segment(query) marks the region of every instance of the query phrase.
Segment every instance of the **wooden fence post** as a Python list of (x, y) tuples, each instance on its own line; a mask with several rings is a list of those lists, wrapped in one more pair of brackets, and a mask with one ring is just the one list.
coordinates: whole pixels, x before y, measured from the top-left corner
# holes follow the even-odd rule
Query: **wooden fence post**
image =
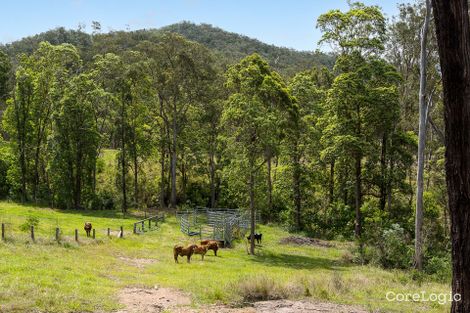
[(33, 224), (31, 227), (31, 237), (32, 241), (35, 241), (34, 228)]
[(92, 232), (92, 238), (95, 239), (95, 230), (93, 227)]
[(123, 226), (120, 226), (120, 238), (123, 238), (124, 237), (123, 230)]
[(151, 219), (149, 219), (149, 231), (151, 228)]
[(1, 225), (1, 239), (4, 240), (5, 240), (5, 225), (3, 222)]
[(137, 227), (135, 223), (134, 224), (133, 229), (133, 233), (136, 234), (137, 232)]
[(55, 230), (55, 237), (56, 241), (59, 241), (60, 231), (61, 230), (57, 227)]
[(110, 228), (107, 228), (107, 235), (109, 238), (110, 234)]
[(75, 241), (79, 242), (78, 241), (78, 229), (75, 229)]

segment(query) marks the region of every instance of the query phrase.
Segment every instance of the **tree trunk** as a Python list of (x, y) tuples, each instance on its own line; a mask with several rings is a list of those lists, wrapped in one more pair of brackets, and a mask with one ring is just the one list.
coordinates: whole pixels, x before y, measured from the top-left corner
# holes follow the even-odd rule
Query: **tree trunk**
[(210, 207), (213, 208), (215, 207), (215, 193), (216, 195), (215, 188), (215, 159), (214, 161), (215, 156), (214, 155), (213, 142), (210, 143), (209, 160), (210, 180)]
[(329, 204), (331, 205), (334, 201), (334, 186), (335, 168), (335, 160), (333, 159), (330, 163), (330, 168), (329, 187)]
[(40, 141), (38, 137), (38, 142), (35, 150), (34, 163), (34, 174), (33, 193), (33, 198), (34, 202), (37, 202), (37, 196), (39, 185), (39, 166), (40, 146)]
[(380, 184), (380, 195), (379, 204), (380, 210), (384, 211), (385, 209), (387, 193), (387, 165), (386, 161), (387, 147), (387, 135), (388, 134), (384, 133), (382, 139), (382, 147), (381, 152), (380, 167), (381, 171)]
[(162, 123), (160, 131), (161, 148), (161, 157), (160, 161), (161, 165), (160, 191), (160, 208), (166, 208), (165, 198), (166, 194), (165, 175), (165, 163), (166, 151), (165, 146), (167, 140), (164, 140), (164, 138), (168, 139), (166, 135), (169, 127), (168, 126), (167, 121), (164, 114), (164, 102), (163, 98), (159, 93), (160, 115), (162, 119)]
[(256, 224), (255, 223), (255, 205), (254, 184), (255, 184), (254, 179), (254, 172), (255, 168), (254, 161), (254, 157), (250, 156), (250, 169), (249, 186), (250, 208), (251, 225), (250, 230), (250, 254), (253, 255), (255, 254), (255, 243), (254, 236)]
[(393, 180), (392, 180), (394, 168), (394, 164), (393, 160), (390, 160), (390, 165), (389, 172), (387, 180), (387, 209), (390, 213), (391, 212), (392, 200), (392, 184)]
[(173, 123), (172, 127), (173, 133), (172, 140), (171, 163), (171, 198), (170, 205), (171, 203), (171, 208), (176, 208), (176, 176), (177, 154), (177, 118), (177, 114), (176, 103), (174, 103), (173, 106)]
[(422, 260), (423, 256), (422, 237), (423, 211), (424, 165), (426, 133), (427, 113), (428, 108), (426, 102), (426, 77), (427, 55), (426, 45), (430, 19), (430, 0), (426, 0), (426, 14), (424, 23), (421, 33), (420, 75), (419, 104), (419, 125), (418, 158), (416, 202), (415, 233), (415, 253), (414, 260), (416, 269), (422, 270)]
[(433, 0), (434, 13), (442, 76), (445, 112), (446, 176), (451, 223), (452, 255), (453, 276), (452, 281), (452, 293), (461, 301), (453, 301), (451, 312), (456, 313), (470, 312), (470, 209), (470, 163), (468, 157), (470, 153), (470, 52), (470, 27), (467, 0)]
[(21, 199), (23, 203), (27, 201), (26, 178), (27, 174), (26, 162), (25, 149), (25, 145), (24, 141), (20, 141), (20, 157), (21, 177)]
[(135, 141), (134, 144), (134, 151), (133, 155), (134, 171), (134, 201), (137, 208), (139, 208), (139, 199), (138, 172), (138, 162), (137, 153), (135, 145)]
[(355, 160), (355, 235), (357, 239), (361, 239), (362, 225), (362, 218), (360, 209), (362, 205), (362, 190), (361, 173), (362, 169), (361, 160), (362, 158), (360, 153), (357, 153)]
[(185, 157), (183, 152), (180, 158), (181, 168), (181, 192), (180, 201), (184, 201), (183, 202), (186, 200), (187, 180), (187, 170)]
[[(94, 163), (93, 161), (92, 178), (92, 190), (94, 196), (96, 193), (96, 174), (97, 160), (95, 159)], [(99, 152), (98, 155), (99, 157)]]
[(161, 159), (160, 161), (161, 165), (161, 169), (160, 188), (160, 208), (166, 208), (165, 199), (165, 189), (166, 191), (165, 184), (165, 157), (166, 153), (165, 149), (165, 145), (166, 144), (162, 143), (161, 152)]
[(80, 147), (77, 153), (75, 177), (74, 196), (74, 205), (75, 209), (80, 209), (81, 205), (81, 195), (82, 175), (82, 154), (81, 149)]
[(127, 194), (126, 181), (127, 171), (126, 162), (125, 139), (125, 125), (124, 127), (125, 119), (125, 103), (123, 100), (121, 110), (121, 177), (121, 184), (122, 198), (123, 196), (122, 203), (122, 212), (125, 213), (127, 212)]
[(300, 231), (302, 229), (301, 216), (301, 187), (300, 189), (301, 180), (300, 159), (298, 145), (297, 140), (294, 144), (293, 159), (293, 196), (295, 212), (295, 219), (296, 229)]
[(267, 163), (267, 177), (268, 197), (268, 211), (266, 212), (264, 217), (265, 219), (272, 214), (273, 205), (272, 198), (272, 189), (273, 191), (272, 184), (272, 169), (271, 171), (272, 156), (270, 152), (269, 151), (266, 159)]

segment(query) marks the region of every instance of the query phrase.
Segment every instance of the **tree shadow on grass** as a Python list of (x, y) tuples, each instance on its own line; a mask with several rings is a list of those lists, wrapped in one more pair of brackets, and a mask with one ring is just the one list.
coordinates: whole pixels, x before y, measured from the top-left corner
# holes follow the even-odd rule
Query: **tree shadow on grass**
[(251, 259), (252, 262), (259, 263), (266, 266), (280, 267), (284, 268), (305, 269), (311, 270), (316, 269), (341, 270), (346, 267), (348, 267), (348, 265), (341, 264), (337, 261), (321, 257), (311, 257), (307, 256), (290, 254), (280, 253), (275, 253), (264, 251), (260, 254)]

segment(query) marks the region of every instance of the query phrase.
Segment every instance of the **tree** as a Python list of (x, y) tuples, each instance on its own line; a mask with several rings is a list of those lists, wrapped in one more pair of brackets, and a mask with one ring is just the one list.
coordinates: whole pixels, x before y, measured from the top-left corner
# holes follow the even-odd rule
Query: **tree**
[(228, 145), (235, 156), (233, 163), (237, 158), (246, 174), (246, 185), (248, 190), (251, 221), (250, 235), (251, 233), (250, 254), (255, 254), (254, 234), (255, 230), (255, 213), (256, 209), (255, 196), (256, 175), (267, 160), (264, 156), (267, 145), (269, 146), (279, 127), (279, 116), (278, 109), (288, 107), (291, 100), (288, 91), (279, 75), (271, 70), (266, 62), (256, 53), (245, 58), (228, 69), (226, 73), (226, 86), (233, 92), (227, 101), (224, 109), (222, 119), (227, 131)]
[[(379, 186), (380, 207), (383, 211), (385, 206), (386, 190), (387, 183), (386, 178), (389, 156), (387, 152), (388, 142), (393, 133), (399, 114), (397, 86), (400, 80), (399, 76), (393, 68), (385, 62), (377, 58), (364, 59), (359, 53), (355, 52), (351, 56), (345, 55), (338, 58), (336, 69), (342, 73), (335, 78), (326, 98), (326, 107), (329, 126), (324, 131), (322, 141), (326, 147), (322, 153), (325, 156), (352, 156), (354, 163), (351, 167), (354, 173), (355, 236), (360, 240), (362, 231), (362, 221), (363, 187), (364, 175), (373, 176), (370, 171), (364, 172), (364, 161), (366, 161), (366, 169), (375, 168), (375, 156), (380, 155), (378, 180), (375, 184)], [(370, 177), (367, 181), (374, 181)]]
[(320, 15), (317, 21), (317, 26), (323, 34), (319, 43), (330, 43), (339, 54), (349, 54), (355, 51), (359, 51), (365, 54), (371, 54), (378, 53), (384, 49), (386, 22), (381, 10), (378, 6), (366, 6), (359, 2), (349, 3), (350, 9), (346, 13), (339, 10), (331, 10), (324, 14)]
[(34, 94), (31, 111), (34, 130), (33, 145), (34, 145), (33, 168), (33, 180), (32, 187), (33, 199), (36, 201), (39, 195), (41, 184), (45, 187), (44, 193), (49, 189), (45, 175), (41, 175), (46, 165), (43, 156), (46, 152), (46, 144), (47, 138), (50, 132), (51, 116), (55, 109), (55, 105), (60, 102), (65, 86), (67, 79), (71, 77), (80, 65), (81, 61), (78, 51), (74, 46), (67, 44), (56, 46), (43, 42), (31, 57), (25, 59), (25, 66), (30, 68), (34, 75)]
[(129, 65), (124, 62), (121, 57), (114, 54), (108, 53), (109, 54), (95, 56), (95, 77), (97, 77), (102, 89), (110, 96), (110, 100), (113, 105), (115, 114), (113, 122), (114, 126), (113, 130), (116, 141), (120, 148), (118, 160), (119, 178), (119, 185), (121, 192), (121, 208), (124, 213), (127, 212), (128, 205), (127, 182), (128, 171), (127, 144), (128, 139), (127, 124), (127, 117), (128, 107), (132, 101), (130, 83), (126, 76)]
[(95, 167), (99, 142), (99, 135), (93, 108), (94, 103), (101, 98), (101, 91), (92, 79), (92, 75), (85, 73), (73, 78), (65, 90), (59, 107), (56, 108), (53, 117), (54, 126), (53, 137), (54, 154), (53, 158), (52, 175), (54, 179), (54, 188), (57, 194), (59, 207), (83, 209), (83, 194), (86, 193), (86, 200), (90, 200), (94, 196), (93, 183), (93, 171)]
[(27, 186), (29, 169), (28, 161), (32, 147), (32, 114), (31, 110), (34, 92), (34, 88), (32, 78), (32, 73), (23, 67), (19, 67), (16, 73), (16, 83), (13, 97), (7, 101), (7, 107), (3, 121), (4, 127), (10, 135), (13, 142), (13, 149), (18, 162), (20, 175), (19, 192), (21, 201), (24, 202), (28, 200)]
[[(362, 125), (369, 122), (364, 116), (369, 114), (371, 101), (365, 95), (367, 88), (365, 82), (369, 74), (363, 66), (367, 59), (379, 53), (384, 49), (385, 35), (385, 20), (378, 6), (368, 6), (358, 2), (350, 4), (350, 11), (342, 12), (338, 10), (333, 10), (321, 15), (318, 19), (317, 26), (323, 33), (320, 43), (324, 42), (332, 44), (340, 54), (335, 67), (340, 74), (335, 80), (329, 94), (330, 110), (334, 109), (336, 118), (333, 122), (340, 127), (332, 132), (342, 135), (336, 136), (330, 136), (338, 147), (346, 148), (348, 152), (353, 154), (354, 159), (355, 185), (355, 199), (354, 204), (356, 216), (355, 221), (355, 234), (357, 238), (361, 238), (361, 225), (362, 187), (362, 160), (368, 145), (367, 133), (371, 131)], [(341, 112), (342, 108), (347, 111)]]
[(469, 132), (470, 126), (470, 54), (470, 26), (467, 0), (446, 1), (442, 0), (432, 0), (433, 10), (441, 65), (444, 97), (445, 113), (446, 175), (451, 223), (452, 253), (452, 267), (453, 271), (452, 284), (452, 291), (454, 295), (460, 295), (460, 301), (452, 301), (451, 313), (462, 313), (470, 311), (470, 277), (467, 272), (470, 267), (470, 207), (469, 195), (470, 185), (470, 164), (467, 159), (470, 152)]
[(11, 64), (11, 63), (7, 54), (0, 50), (0, 105), (1, 107), (8, 96), (9, 90), (9, 88), (8, 83), (10, 78)]
[(48, 147), (47, 142), (51, 132), (51, 117), (61, 99), (67, 80), (75, 73), (81, 62), (76, 48), (68, 44), (55, 46), (43, 41), (31, 56), (21, 55), (19, 67), (17, 71), (17, 81), (13, 95), (13, 99), (9, 101), (9, 106), (6, 113), (6, 122), (15, 139), (15, 148), (21, 174), (21, 186), (20, 191), (22, 199), (27, 200), (28, 184), (34, 201), (41, 199), (50, 200), (51, 192), (47, 173), (48, 169), (47, 162)]
[(177, 200), (177, 181), (178, 139), (184, 128), (188, 110), (192, 106), (200, 105), (200, 101), (203, 97), (204, 85), (214, 77), (211, 62), (212, 58), (208, 50), (199, 44), (188, 41), (179, 35), (171, 34), (165, 34), (158, 45), (155, 60), (160, 71), (157, 73), (156, 84), (161, 107), (161, 114), (166, 124), (170, 145), (170, 153), (171, 191), (170, 201), (171, 207), (175, 208)]
[(308, 159), (319, 159), (318, 149), (321, 133), (317, 127), (318, 120), (322, 114), (322, 103), (325, 94), (320, 85), (320, 77), (325, 73), (314, 70), (299, 73), (292, 78), (289, 85), (290, 94), (295, 98), (295, 104), (287, 112), (284, 143), (286, 144), (286, 149), (292, 174), (291, 181), (291, 186), (292, 201), (295, 213), (295, 223), (297, 231), (303, 228), (301, 220), (302, 204), (306, 197), (305, 182), (306, 178), (309, 174), (309, 170), (306, 163)]
[[(407, 174), (410, 184), (416, 183), (415, 189), (410, 188), (410, 192), (403, 190), (409, 199), (409, 206), (416, 205), (414, 209), (416, 213), (414, 217), (415, 225), (414, 237), (415, 251), (414, 264), (417, 269), (423, 265), (423, 255), (434, 253), (429, 249), (436, 249), (436, 237), (428, 235), (434, 227), (447, 224), (447, 201), (446, 196), (444, 171), (440, 169), (440, 158), (444, 143), (443, 128), (442, 100), (441, 93), (441, 75), (439, 69), (439, 58), (434, 25), (429, 21), (432, 17), (426, 5), (426, 0), (415, 4), (403, 4), (399, 6), (400, 12), (398, 19), (394, 20), (390, 27), (390, 39), (386, 51), (386, 57), (397, 69), (403, 78), (403, 82), (399, 87), (401, 114), (400, 129), (418, 134), (418, 150), (415, 156), (417, 160), (417, 173), (413, 173), (413, 167), (408, 167)], [(427, 197), (434, 195), (439, 198), (442, 209), (440, 218), (427, 219), (428, 208), (423, 207), (423, 191), (427, 191)], [(422, 32), (426, 24), (428, 28), (425, 39)], [(437, 251), (442, 251), (446, 248), (441, 246)], [(426, 60), (425, 64), (420, 64), (420, 60)], [(426, 222), (428, 220), (430, 224), (418, 225)], [(425, 80), (426, 84), (421, 84), (421, 80)], [(417, 261), (417, 257), (422, 259)]]
[(431, 7), (430, 0), (426, 0), (426, 13), (424, 23), (421, 32), (421, 36), (420, 73), (419, 104), (419, 129), (417, 177), (416, 215), (415, 222), (415, 266), (418, 270), (422, 269), (423, 262), (422, 239), (423, 209), (424, 167), (426, 132), (429, 108), (426, 99), (426, 79), (427, 57), (427, 38), (431, 16)]

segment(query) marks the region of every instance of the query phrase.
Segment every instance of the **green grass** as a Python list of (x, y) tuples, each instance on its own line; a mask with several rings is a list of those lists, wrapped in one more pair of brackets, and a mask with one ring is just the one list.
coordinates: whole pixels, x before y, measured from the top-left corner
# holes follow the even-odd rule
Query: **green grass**
[[(179, 265), (173, 262), (172, 248), (175, 243), (188, 243), (192, 241), (180, 232), (175, 218), (170, 216), (160, 229), (144, 235), (131, 235), (132, 225), (136, 218), (131, 216), (124, 218), (120, 213), (97, 211), (60, 211), (5, 202), (0, 202), (0, 221), (7, 223), (7, 241), (0, 244), (0, 312), (22, 312), (35, 310), (53, 312), (111, 311), (120, 307), (115, 298), (118, 291), (126, 286), (151, 286), (158, 285), (179, 288), (192, 294), (195, 303), (232, 302), (241, 302), (253, 296), (302, 298), (306, 296), (316, 300), (360, 305), (367, 309), (383, 312), (446, 312), (450, 306), (434, 303), (412, 302), (400, 303), (387, 301), (384, 294), (388, 291), (411, 293), (425, 291), (429, 293), (447, 293), (451, 289), (449, 285), (426, 281), (419, 283), (412, 280), (408, 272), (383, 270), (375, 267), (344, 264), (341, 257), (346, 251), (348, 243), (336, 243), (334, 248), (279, 245), (279, 240), (289, 234), (275, 226), (259, 226), (263, 236), (263, 245), (259, 247), (257, 256), (248, 256), (244, 242), (238, 243), (234, 249), (222, 249), (218, 258), (210, 250), (203, 263), (197, 254), (190, 265), (183, 261)], [(35, 244), (30, 240), (27, 233), (19, 229), (29, 216), (39, 217)], [(83, 223), (90, 220), (97, 231), (97, 241), (84, 238)], [(122, 224), (125, 229), (125, 239), (106, 238), (107, 227), (117, 231)], [(143, 268), (135, 267), (127, 258), (144, 258), (156, 261)], [(62, 229), (63, 238), (60, 244), (53, 242), (54, 229), (57, 225)], [(77, 245), (72, 239), (75, 227), (80, 230), (80, 241)]]

